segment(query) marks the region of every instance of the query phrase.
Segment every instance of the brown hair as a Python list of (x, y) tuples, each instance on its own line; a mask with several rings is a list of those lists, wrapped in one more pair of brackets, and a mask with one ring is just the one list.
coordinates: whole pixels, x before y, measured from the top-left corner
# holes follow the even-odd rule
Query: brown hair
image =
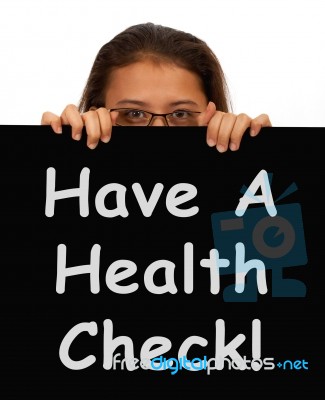
[(145, 23), (132, 26), (118, 34), (110, 41), (101, 47), (95, 59), (79, 104), (79, 112), (86, 112), (93, 106), (98, 108), (105, 106), (105, 91), (110, 74), (114, 69), (134, 63), (148, 57), (158, 60), (172, 62), (197, 74), (202, 80), (205, 93), (209, 101), (213, 101), (216, 105), (217, 109), (226, 113), (230, 105), (229, 94), (224, 74), (216, 56), (204, 41), (188, 33), (179, 30), (150, 23)]

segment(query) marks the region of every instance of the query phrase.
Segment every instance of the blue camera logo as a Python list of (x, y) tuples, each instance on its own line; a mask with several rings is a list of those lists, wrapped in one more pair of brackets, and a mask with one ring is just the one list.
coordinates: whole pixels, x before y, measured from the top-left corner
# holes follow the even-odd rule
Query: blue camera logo
[[(282, 275), (282, 268), (304, 265), (308, 262), (305, 242), (302, 215), (300, 204), (296, 203), (276, 205), (277, 214), (270, 217), (264, 204), (258, 207), (249, 207), (241, 218), (232, 211), (215, 212), (211, 216), (214, 243), (214, 247), (219, 251), (220, 257), (228, 259), (230, 263), (229, 268), (220, 268), (220, 274), (235, 274), (236, 256), (234, 251), (236, 243), (241, 242), (245, 245), (245, 259), (260, 259), (264, 264), (266, 269), (272, 269), (272, 297), (306, 297), (306, 287), (304, 283), (295, 279), (284, 279)], [(249, 271), (246, 278), (245, 289), (243, 293), (239, 294), (235, 292), (235, 285), (231, 285), (225, 289), (223, 294), (225, 302), (257, 302), (257, 286), (254, 271)], [(292, 184), (276, 201), (285, 197), (297, 189), (295, 184)], [(244, 187), (241, 192), (247, 191)]]

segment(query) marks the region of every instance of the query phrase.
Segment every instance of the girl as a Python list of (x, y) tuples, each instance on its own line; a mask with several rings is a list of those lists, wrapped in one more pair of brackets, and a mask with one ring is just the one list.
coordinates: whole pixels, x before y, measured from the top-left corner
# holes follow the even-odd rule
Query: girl
[(216, 147), (219, 152), (238, 149), (244, 132), (249, 128), (251, 137), (257, 135), (262, 127), (272, 126), (268, 116), (264, 113), (253, 119), (245, 114), (236, 115), (230, 112), (228, 90), (223, 71), (217, 58), (205, 42), (188, 33), (152, 23), (147, 23), (132, 26), (120, 33), (102, 47), (96, 57), (81, 98), (78, 108), (74, 105), (67, 105), (60, 117), (50, 112), (43, 113), (41, 125), (51, 125), (56, 133), (62, 133), (62, 123), (71, 125), (73, 139), (80, 140), (84, 125), (87, 133), (87, 146), (93, 150), (100, 140), (106, 143), (110, 140), (113, 125), (132, 126), (207, 126), (207, 145)]

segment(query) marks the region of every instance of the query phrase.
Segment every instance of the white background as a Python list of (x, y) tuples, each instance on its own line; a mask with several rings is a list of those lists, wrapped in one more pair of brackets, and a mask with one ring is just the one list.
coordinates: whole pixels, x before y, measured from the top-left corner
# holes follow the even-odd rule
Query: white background
[(325, 0), (317, 0), (149, 0), (0, 0), (0, 125), (39, 125), (43, 111), (50, 111), (60, 114), (66, 104), (78, 102), (95, 57), (100, 47), (130, 25), (149, 21), (189, 32), (206, 41), (218, 57), (224, 70), (230, 90), (235, 113), (245, 112), (253, 117), (261, 113), (268, 113), (274, 126), (312, 126), (325, 127)]

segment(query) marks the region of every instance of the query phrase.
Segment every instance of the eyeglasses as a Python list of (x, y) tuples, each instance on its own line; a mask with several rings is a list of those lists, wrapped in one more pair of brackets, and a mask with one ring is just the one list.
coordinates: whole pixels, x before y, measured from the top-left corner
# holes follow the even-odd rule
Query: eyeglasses
[(202, 113), (197, 111), (177, 110), (171, 113), (160, 114), (152, 113), (147, 111), (135, 109), (123, 108), (119, 108), (115, 109), (110, 109), (110, 112), (116, 112), (117, 116), (115, 121), (116, 125), (123, 126), (149, 126), (152, 122), (155, 117), (163, 117), (165, 120), (167, 126), (194, 126), (198, 125), (198, 115)]

